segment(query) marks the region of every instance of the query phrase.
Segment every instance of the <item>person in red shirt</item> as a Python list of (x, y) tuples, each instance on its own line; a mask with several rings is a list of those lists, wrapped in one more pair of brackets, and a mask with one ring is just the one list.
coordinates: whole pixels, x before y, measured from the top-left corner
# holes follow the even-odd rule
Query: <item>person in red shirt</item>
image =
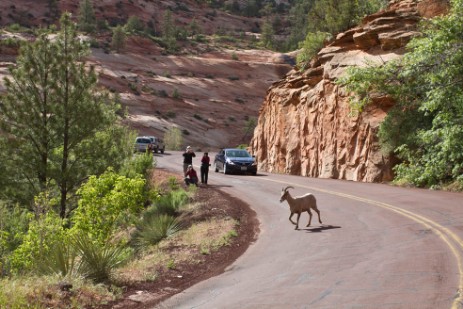
[(208, 180), (208, 174), (210, 165), (210, 157), (208, 156), (208, 152), (204, 152), (204, 154), (201, 160), (200, 175), (201, 173), (201, 183), (207, 184)]
[(191, 184), (198, 186), (198, 178), (197, 174), (192, 165), (189, 165), (185, 174), (185, 183), (187, 186)]

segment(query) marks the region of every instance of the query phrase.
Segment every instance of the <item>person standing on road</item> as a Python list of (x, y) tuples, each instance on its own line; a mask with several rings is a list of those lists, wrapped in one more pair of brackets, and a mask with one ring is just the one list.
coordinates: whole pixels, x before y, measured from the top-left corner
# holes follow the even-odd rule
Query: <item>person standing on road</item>
[(192, 165), (192, 158), (196, 156), (194, 152), (191, 147), (192, 146), (187, 146), (186, 150), (183, 154), (183, 168), (184, 176), (186, 173), (189, 165)]
[(208, 156), (208, 152), (204, 152), (203, 156), (201, 160), (200, 175), (201, 173), (201, 183), (207, 184), (208, 180), (208, 174), (210, 165), (210, 157)]

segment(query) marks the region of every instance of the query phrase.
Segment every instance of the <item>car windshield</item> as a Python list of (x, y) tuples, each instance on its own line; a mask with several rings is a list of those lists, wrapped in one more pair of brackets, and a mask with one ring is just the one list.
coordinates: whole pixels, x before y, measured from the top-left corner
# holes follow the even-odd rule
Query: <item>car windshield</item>
[(251, 157), (251, 155), (245, 150), (227, 150), (226, 152), (226, 156), (231, 157)]
[(144, 143), (148, 144), (151, 143), (151, 140), (147, 138), (138, 138), (136, 142), (139, 143)]

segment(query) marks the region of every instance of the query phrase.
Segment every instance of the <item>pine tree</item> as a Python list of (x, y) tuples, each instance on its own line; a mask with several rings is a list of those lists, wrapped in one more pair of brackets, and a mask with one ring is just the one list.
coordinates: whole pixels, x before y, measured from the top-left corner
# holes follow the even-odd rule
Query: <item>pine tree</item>
[(274, 47), (274, 30), (271, 22), (267, 19), (268, 20), (265, 20), (262, 26), (261, 41), (264, 47), (271, 49)]
[(169, 10), (167, 10), (164, 15), (163, 24), (163, 33), (162, 38), (168, 52), (175, 52), (177, 49), (177, 39), (176, 37), (177, 29), (173, 20), (172, 16), (172, 12)]
[(74, 191), (89, 175), (102, 173), (108, 166), (118, 167), (131, 153), (131, 146), (127, 139), (129, 135), (128, 130), (118, 125), (116, 115), (117, 107), (106, 93), (97, 89), (97, 76), (93, 67), (86, 67), (82, 60), (89, 52), (89, 46), (78, 39), (75, 25), (71, 22), (69, 13), (61, 17), (61, 29), (54, 41), (44, 34), (39, 36), (35, 42), (23, 46), (15, 68), (10, 69), (11, 78), (5, 78), (5, 84), (7, 91), (0, 104), (0, 127), (4, 134), (1, 141), (5, 146), (0, 151), (8, 151), (8, 167), (14, 167), (14, 174), (4, 174), (0, 175), (8, 180), (14, 180), (18, 190), (23, 189), (29, 193), (29, 200), (46, 189), (56, 193), (61, 217), (68, 216), (67, 204)]
[(125, 47), (126, 39), (126, 35), (123, 27), (119, 25), (115, 28), (114, 27), (111, 45), (114, 50), (118, 52)]
[(96, 19), (92, 1), (90, 0), (82, 0), (80, 4), (79, 17), (79, 28), (80, 30), (85, 32), (90, 33), (94, 32), (96, 28)]

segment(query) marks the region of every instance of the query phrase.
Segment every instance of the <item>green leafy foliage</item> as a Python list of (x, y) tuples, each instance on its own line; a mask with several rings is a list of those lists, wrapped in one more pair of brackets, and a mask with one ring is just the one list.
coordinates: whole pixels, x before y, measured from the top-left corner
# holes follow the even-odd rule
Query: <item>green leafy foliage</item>
[(156, 162), (153, 158), (153, 154), (148, 152), (144, 152), (133, 157), (127, 160), (125, 164), (121, 168), (119, 174), (129, 178), (135, 178), (139, 175), (146, 177), (151, 169), (152, 169), (156, 166)]
[(113, 34), (111, 42), (111, 48), (118, 52), (119, 52), (125, 47), (126, 41), (126, 34), (123, 27), (119, 25), (113, 29)]
[(145, 31), (145, 26), (142, 20), (141, 20), (136, 16), (130, 16), (125, 26), (125, 30), (129, 33), (140, 33)]
[(100, 176), (91, 176), (87, 182), (77, 191), (80, 197), (77, 208), (74, 215), (71, 220), (73, 225), (72, 230), (73, 234), (77, 234), (82, 231), (91, 236), (93, 240), (102, 244), (108, 241), (116, 230), (116, 227), (126, 224), (137, 214), (142, 210), (146, 199), (145, 180), (140, 176), (133, 178), (129, 178), (117, 174), (111, 170), (109, 170)]
[(167, 149), (176, 150), (180, 150), (183, 144), (183, 138), (182, 133), (179, 128), (175, 127), (171, 127), (164, 135), (164, 139), (165, 145)]
[(32, 214), (17, 205), (11, 206), (4, 202), (0, 202), (0, 274), (9, 272), (9, 267), (8, 256), (21, 244), (22, 240), (28, 229), (29, 223), (32, 219)]
[(422, 26), (423, 35), (412, 40), (408, 46), (410, 51), (399, 61), (391, 62), (379, 67), (371, 67), (364, 69), (354, 69), (340, 83), (347, 86), (348, 90), (355, 91), (358, 96), (354, 101), (360, 110), (371, 101), (369, 95), (373, 92), (387, 94), (394, 98), (396, 103), (381, 125), (379, 134), (383, 148), (387, 151), (393, 150), (402, 161), (395, 169), (397, 182), (411, 184), (422, 187), (437, 187), (447, 183), (463, 182), (463, 100), (463, 32), (463, 0), (451, 1), (452, 9), (449, 15), (433, 19)]
[(310, 59), (314, 57), (323, 46), (325, 41), (331, 37), (330, 33), (322, 32), (314, 32), (316, 33), (309, 32), (306, 37), (304, 41), (300, 43), (300, 47), (302, 50), (297, 56), (297, 63), (303, 66), (306, 63), (310, 61)]
[(66, 241), (66, 232), (63, 226), (63, 221), (54, 211), (47, 211), (44, 213), (38, 214), (36, 219), (31, 221), (27, 232), (22, 238), (22, 242), (12, 254), (10, 260), (13, 273), (21, 273), (33, 271), (35, 272), (39, 271), (37, 261), (41, 261), (49, 258), (52, 248), (58, 244)]
[[(310, 61), (311, 58), (316, 55), (323, 46), (324, 41), (331, 38), (334, 35), (351, 27), (356, 25), (362, 17), (377, 11), (383, 6), (387, 5), (387, 1), (379, 0), (358, 0), (354, 1), (348, 0), (316, 0), (310, 4), (299, 4), (297, 6), (306, 11), (308, 17), (305, 39), (298, 44), (302, 51), (297, 60), (298, 64), (303, 67), (306, 62)], [(298, 17), (299, 12), (292, 12)]]

